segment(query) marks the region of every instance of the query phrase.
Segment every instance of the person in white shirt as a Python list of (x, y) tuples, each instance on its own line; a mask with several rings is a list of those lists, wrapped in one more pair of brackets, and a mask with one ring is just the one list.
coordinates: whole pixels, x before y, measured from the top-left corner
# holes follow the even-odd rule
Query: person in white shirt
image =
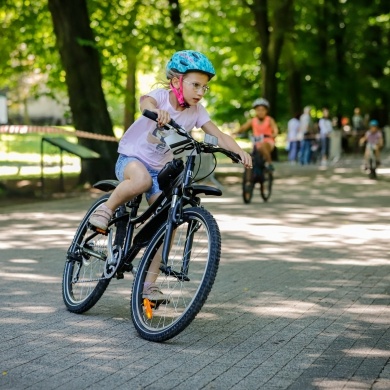
[(329, 154), (330, 139), (330, 135), (333, 130), (332, 122), (329, 118), (329, 111), (326, 107), (323, 110), (323, 117), (319, 121), (320, 146), (321, 150), (321, 165), (327, 165)]
[(299, 141), (298, 137), (300, 125), (299, 117), (300, 119), (300, 113), (297, 113), (294, 117), (289, 120), (287, 125), (288, 131), (287, 137), (288, 147), (288, 159), (290, 163), (295, 164), (297, 162), (299, 146)]
[(312, 131), (313, 129), (313, 121), (310, 113), (311, 109), (311, 106), (306, 106), (303, 111), (303, 113), (300, 117), (300, 125), (298, 135), (298, 139), (300, 140), (299, 157), (300, 162), (302, 165), (306, 165), (310, 163), (311, 159)]

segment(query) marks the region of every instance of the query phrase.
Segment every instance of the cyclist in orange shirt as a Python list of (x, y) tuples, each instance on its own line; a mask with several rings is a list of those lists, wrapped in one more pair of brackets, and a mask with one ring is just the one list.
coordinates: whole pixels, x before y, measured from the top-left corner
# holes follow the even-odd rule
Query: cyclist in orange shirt
[(270, 116), (268, 114), (270, 106), (268, 101), (263, 98), (258, 98), (253, 102), (252, 107), (255, 110), (256, 116), (250, 119), (238, 129), (237, 133), (239, 133), (252, 129), (252, 133), (255, 149), (261, 153), (269, 168), (267, 169), (274, 170), (271, 154), (275, 146), (275, 138), (278, 134), (278, 128), (274, 119)]

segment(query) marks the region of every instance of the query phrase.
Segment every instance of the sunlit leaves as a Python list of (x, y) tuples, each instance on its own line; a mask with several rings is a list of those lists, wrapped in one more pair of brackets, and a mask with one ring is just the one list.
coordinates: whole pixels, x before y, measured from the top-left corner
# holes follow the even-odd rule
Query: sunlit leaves
[(0, 74), (0, 88), (8, 89), (8, 98), (11, 110), (17, 107), (15, 104), (22, 99), (38, 94), (55, 95), (55, 91), (66, 91), (58, 76), (61, 68), (58, 53), (55, 47), (55, 40), (49, 12), (47, 6), (47, 2), (42, 0), (31, 1), (13, 0), (5, 0), (0, 3), (1, 38), (0, 53), (0, 66), (2, 70)]
[[(292, 59), (299, 72), (303, 104), (311, 104), (318, 107), (328, 103), (333, 113), (340, 109), (349, 114), (356, 103), (369, 112), (379, 100), (382, 107), (390, 92), (390, 4), (387, 0), (362, 0), (358, 2), (350, 0), (294, 0), (294, 9), (289, 17), (294, 26), (287, 36), (277, 75), (278, 85), (278, 99), (281, 105), (280, 117), (288, 116), (290, 94), (287, 82)], [(261, 51), (257, 34), (254, 28), (254, 18), (249, 6), (255, 3), (250, 0), (180, 0), (181, 23), (178, 27), (184, 38), (185, 48), (202, 51), (212, 60), (218, 75), (211, 81), (211, 92), (206, 98), (209, 109), (219, 121), (232, 121), (243, 116), (254, 98), (258, 96), (262, 82), (260, 66)], [(88, 0), (90, 19), (95, 38), (94, 42), (80, 42), (80, 44), (95, 45), (99, 51), (103, 77), (104, 90), (113, 112), (123, 105), (128, 61), (136, 62), (140, 89), (143, 93), (150, 83), (144, 83), (145, 77), (163, 79), (166, 61), (179, 46), (170, 17), (168, 0)], [(46, 93), (64, 89), (65, 75), (61, 66), (46, 0), (2, 0), (0, 4), (1, 43), (0, 48), (0, 88), (8, 88), (10, 99), (13, 91), (23, 90), (25, 94), (38, 92), (33, 83), (45, 80)], [(282, 0), (268, 1), (272, 15)]]

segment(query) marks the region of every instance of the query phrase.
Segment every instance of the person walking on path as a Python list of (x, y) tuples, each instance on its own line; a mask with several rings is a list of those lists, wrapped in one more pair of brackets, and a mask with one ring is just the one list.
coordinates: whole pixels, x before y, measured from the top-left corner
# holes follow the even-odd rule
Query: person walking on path
[(294, 117), (289, 120), (287, 125), (288, 131), (287, 137), (288, 147), (288, 159), (291, 164), (295, 164), (297, 162), (299, 147), (299, 142), (298, 137), (300, 125), (299, 117), (300, 119), (300, 113), (297, 113)]
[(364, 134), (365, 132), (364, 120), (359, 107), (355, 107), (353, 116), (352, 117), (352, 132), (353, 146), (353, 150), (355, 153), (358, 151), (359, 145), (359, 141)]
[(329, 154), (330, 140), (330, 135), (333, 130), (332, 122), (329, 117), (329, 111), (326, 107), (323, 110), (323, 117), (319, 121), (318, 126), (319, 124), (320, 145), (321, 157), (321, 165), (326, 166), (328, 163)]
[(302, 165), (306, 165), (310, 163), (311, 159), (311, 147), (312, 139), (313, 121), (310, 114), (311, 108), (310, 106), (306, 106), (303, 111), (303, 113), (300, 117), (300, 126), (299, 130), (298, 137), (300, 141), (300, 145), (299, 160)]
[(352, 130), (354, 133), (355, 131), (357, 135), (362, 135), (361, 132), (364, 131), (364, 120), (361, 114), (360, 108), (358, 107), (357, 106), (354, 110), (354, 113), (352, 117)]

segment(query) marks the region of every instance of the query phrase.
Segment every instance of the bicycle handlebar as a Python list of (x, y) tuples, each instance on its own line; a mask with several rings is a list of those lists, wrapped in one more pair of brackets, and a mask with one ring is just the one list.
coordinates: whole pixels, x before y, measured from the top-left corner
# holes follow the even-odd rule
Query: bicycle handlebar
[[(223, 148), (197, 141), (192, 137), (178, 124), (172, 119), (167, 125), (163, 125), (166, 130), (172, 128), (176, 130), (178, 134), (187, 138), (191, 140), (194, 144), (195, 148), (199, 148), (202, 152), (209, 153), (215, 153), (219, 152), (225, 155), (230, 158), (233, 162), (238, 163), (242, 162), (240, 157), (237, 153), (227, 150)], [(158, 114), (149, 110), (145, 109), (142, 113), (142, 115), (156, 122), (157, 122)]]
[[(142, 114), (146, 117), (156, 122), (157, 122), (157, 120), (158, 114), (149, 110), (145, 109)], [(176, 130), (181, 128), (181, 126), (176, 123), (172, 118), (168, 124), (176, 129)]]

